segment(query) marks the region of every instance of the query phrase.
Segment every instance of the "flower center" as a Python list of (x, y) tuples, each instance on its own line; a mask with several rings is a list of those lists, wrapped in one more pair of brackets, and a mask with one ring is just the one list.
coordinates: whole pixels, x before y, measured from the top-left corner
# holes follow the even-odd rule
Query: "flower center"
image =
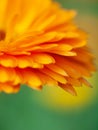
[(0, 41), (1, 41), (5, 39), (6, 33), (2, 30), (0, 30)]

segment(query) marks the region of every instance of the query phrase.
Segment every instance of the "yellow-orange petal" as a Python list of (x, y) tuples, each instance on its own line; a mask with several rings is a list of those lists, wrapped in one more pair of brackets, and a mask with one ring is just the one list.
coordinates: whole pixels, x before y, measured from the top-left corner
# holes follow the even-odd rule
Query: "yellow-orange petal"
[(17, 60), (14, 56), (8, 55), (3, 55), (1, 56), (0, 57), (0, 64), (5, 67), (13, 67), (17, 66)]
[(15, 77), (15, 73), (14, 69), (8, 68), (0, 67), (0, 82), (2, 83), (10, 81), (14, 81), (13, 80)]
[(46, 64), (55, 63), (55, 59), (51, 56), (47, 54), (43, 53), (36, 53), (38, 54), (33, 54), (32, 57), (33, 58), (35, 62), (42, 64)]
[(40, 78), (44, 86), (45, 85), (50, 86), (54, 86), (54, 87), (58, 86), (58, 82), (55, 80), (50, 76), (42, 73), (38, 71), (36, 72), (37, 74)]
[(32, 57), (33, 56), (18, 56), (17, 59), (17, 66), (20, 68), (24, 68), (28, 67), (35, 68), (43, 68), (43, 65), (40, 63), (38, 63), (35, 61), (34, 60)]
[(37, 74), (33, 72), (33, 71), (28, 69), (24, 69), (23, 72), (22, 72), (25, 83), (27, 83), (30, 87), (34, 89), (38, 89), (39, 90), (42, 85), (42, 81), (40, 79), (37, 75)]
[(66, 84), (67, 83), (67, 79), (66, 81), (65, 77), (63, 77), (63, 76), (56, 73), (46, 68), (45, 68), (41, 70), (38, 70), (45, 74), (49, 76), (55, 80), (63, 84)]
[(0, 83), (0, 91), (2, 91), (9, 94), (12, 93), (17, 93), (19, 91), (20, 87), (20, 85), (16, 85), (14, 86), (13, 84), (9, 83), (2, 83), (4, 84)]
[(68, 75), (65, 70), (55, 64), (54, 64), (47, 65), (48, 68), (53, 71), (59, 74), (64, 76), (68, 76)]

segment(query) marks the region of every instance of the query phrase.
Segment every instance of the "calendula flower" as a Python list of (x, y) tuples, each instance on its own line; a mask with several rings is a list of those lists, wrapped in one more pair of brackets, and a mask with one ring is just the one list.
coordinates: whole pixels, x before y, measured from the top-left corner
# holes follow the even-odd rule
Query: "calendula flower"
[(85, 77), (89, 77), (95, 69), (92, 63), (92, 58), (93, 60), (92, 54), (88, 51), (87, 42), (87, 34), (81, 30), (73, 23), (73, 19), (76, 14), (75, 10), (66, 10), (62, 8), (59, 4), (50, 0), (4, 0), (0, 2), (0, 91), (3, 91), (7, 93), (16, 93), (19, 89), (21, 84), (25, 84), (34, 89), (41, 89), (43, 85), (54, 86), (59, 86), (72, 94), (76, 95), (74, 88), (74, 86), (81, 86), (81, 84), (85, 84), (88, 86), (90, 86), (88, 82), (85, 79)]

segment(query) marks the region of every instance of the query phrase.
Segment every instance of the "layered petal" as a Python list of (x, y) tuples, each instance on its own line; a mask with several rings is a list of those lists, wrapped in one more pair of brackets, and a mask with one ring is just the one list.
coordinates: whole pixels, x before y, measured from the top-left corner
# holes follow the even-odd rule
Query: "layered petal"
[(77, 95), (75, 91), (75, 87), (80, 87), (83, 83), (87, 86), (92, 87), (91, 86), (86, 79), (86, 77), (90, 77), (95, 69), (93, 62), (94, 57), (88, 49), (87, 40), (88, 35), (82, 30), (78, 28), (78, 26), (72, 21), (76, 14), (74, 10), (63, 9), (58, 3), (51, 0), (44, 0), (42, 3), (42, 0), (4, 0), (1, 2), (0, 0), (0, 91), (8, 93), (14, 93), (20, 90), (20, 84), (25, 84), (30, 87), (34, 89), (40, 90), (44, 86), (53, 86), (62, 88), (73, 95)]

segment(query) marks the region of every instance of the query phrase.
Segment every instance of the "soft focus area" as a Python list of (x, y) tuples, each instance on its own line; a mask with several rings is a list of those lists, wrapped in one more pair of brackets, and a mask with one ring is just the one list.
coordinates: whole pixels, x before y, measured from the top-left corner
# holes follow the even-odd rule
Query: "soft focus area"
[[(2, 93), (0, 95), (0, 130), (98, 130), (98, 86), (97, 88), (98, 84), (97, 78), (98, 80), (98, 75), (96, 72), (89, 80), (93, 87), (93, 88), (86, 87), (84, 86), (80, 88), (76, 88), (78, 96), (73, 96), (66, 92), (60, 88), (47, 87), (45, 86), (42, 91), (38, 91), (32, 90), (24, 85), (21, 88), (20, 92), (16, 94), (10, 94), (10, 95)], [(75, 22), (89, 34), (89, 38), (88, 43), (92, 49), (93, 54), (94, 52), (95, 58), (95, 63), (97, 67), (98, 65), (98, 0), (56, 0), (61, 3), (64, 8), (77, 10), (78, 13)]]

